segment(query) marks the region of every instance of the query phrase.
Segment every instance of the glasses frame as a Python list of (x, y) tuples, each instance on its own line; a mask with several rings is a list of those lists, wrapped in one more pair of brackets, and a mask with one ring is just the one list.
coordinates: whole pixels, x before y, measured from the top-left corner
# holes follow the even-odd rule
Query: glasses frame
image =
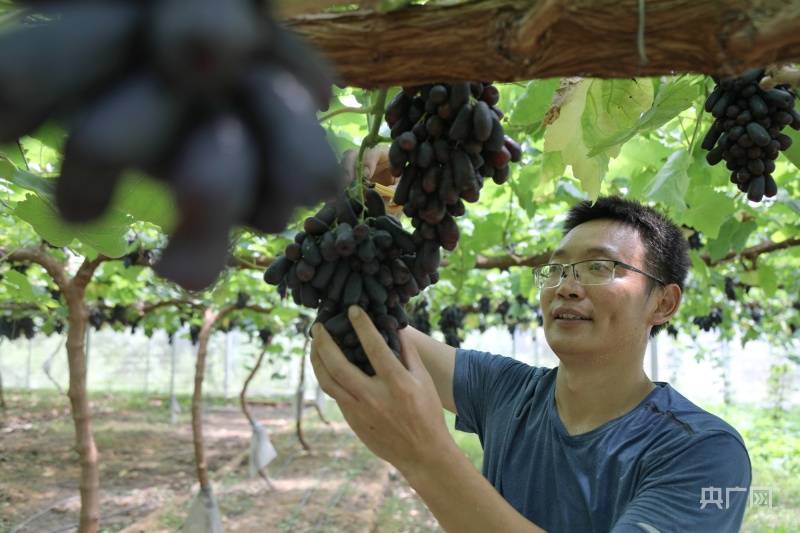
[[(642, 274), (664, 286), (667, 285), (664, 281), (637, 268), (621, 261), (608, 259), (587, 259), (571, 263), (550, 263), (532, 268), (536, 285), (540, 290), (545, 289), (558, 288), (568, 276), (568, 272), (571, 266), (573, 276), (578, 284), (585, 286), (598, 286), (610, 284), (616, 277), (616, 267), (620, 266), (628, 270)], [(575, 270), (575, 265), (594, 261), (604, 261), (613, 263), (611, 279), (604, 283), (594, 283), (584, 284), (580, 279)], [(545, 267), (552, 267), (557, 266), (562, 267), (562, 273), (560, 278), (558, 284), (552, 287), (544, 287), (543, 283), (539, 284), (540, 274), (540, 270)]]

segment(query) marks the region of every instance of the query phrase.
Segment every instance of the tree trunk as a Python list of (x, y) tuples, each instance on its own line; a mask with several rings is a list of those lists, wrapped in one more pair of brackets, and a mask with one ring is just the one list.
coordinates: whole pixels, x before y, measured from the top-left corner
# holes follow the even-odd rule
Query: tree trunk
[(81, 502), (79, 533), (93, 533), (98, 530), (99, 520), (99, 485), (98, 454), (92, 432), (90, 407), (87, 392), (87, 355), (85, 351), (87, 335), (88, 311), (84, 301), (84, 289), (72, 286), (65, 294), (69, 311), (68, 320), (67, 349), (69, 372), (69, 388), (68, 393), (76, 434), (76, 446), (81, 467), (80, 482), (79, 482)]
[[(646, 0), (489, 0), (450, 6), (414, 6), (384, 14), (368, 9), (319, 14), (325, 4), (342, 4), (333, 0), (329, 2), (311, 2), (307, 10), (285, 9), (287, 25), (309, 40), (333, 63), (343, 84), (367, 88), (430, 83), (445, 80), (486, 80), (511, 81), (563, 76), (586, 76), (609, 78), (670, 75), (676, 72), (735, 74), (753, 67), (800, 61), (800, 8), (797, 3), (784, 0)], [(296, 0), (285, 0), (281, 3), (291, 5)]]
[[(0, 410), (1, 408), (4, 414), (6, 410), (6, 404), (4, 396), (4, 392), (2, 378), (2, 372), (0, 369)], [(0, 346), (2, 346), (3, 340), (4, 339), (0, 339)], [(0, 356), (2, 354), (1, 350), (0, 352)]]
[(202, 490), (207, 490), (210, 486), (208, 475), (208, 468), (206, 460), (203, 437), (202, 408), (202, 390), (205, 368), (205, 363), (210, 336), (218, 314), (210, 308), (205, 311), (202, 327), (199, 334), (194, 381), (194, 387), (191, 410), (192, 414), (192, 426), (197, 478)]
[(171, 345), (171, 356), (170, 379), (170, 423), (175, 424), (177, 420), (178, 406), (175, 394), (175, 381), (177, 350), (174, 341)]
[(310, 451), (310, 447), (304, 439), (302, 431), (302, 414), (304, 405), (305, 377), (305, 358), (309, 343), (309, 339), (307, 336), (304, 344), (303, 351), (300, 358), (300, 374), (296, 393), (295, 402), (296, 431), (298, 439), (305, 451)]

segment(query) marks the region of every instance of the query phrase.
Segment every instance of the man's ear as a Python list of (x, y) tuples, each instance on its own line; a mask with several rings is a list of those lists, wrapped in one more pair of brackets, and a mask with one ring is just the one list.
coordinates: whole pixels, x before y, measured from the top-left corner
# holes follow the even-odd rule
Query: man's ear
[(655, 308), (651, 314), (650, 319), (653, 326), (667, 323), (677, 312), (682, 299), (682, 292), (680, 288), (677, 284), (672, 283), (661, 288), (661, 290), (654, 292), (654, 297), (657, 299)]

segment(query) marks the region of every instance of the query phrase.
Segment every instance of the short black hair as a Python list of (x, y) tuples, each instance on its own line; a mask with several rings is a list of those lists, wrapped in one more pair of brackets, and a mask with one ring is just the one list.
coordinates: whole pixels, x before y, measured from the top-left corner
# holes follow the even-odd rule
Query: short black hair
[[(580, 202), (569, 209), (564, 225), (564, 236), (578, 225), (597, 219), (606, 219), (620, 222), (637, 230), (645, 247), (645, 269), (651, 274), (668, 284), (675, 283), (683, 291), (690, 263), (687, 241), (679, 227), (666, 216), (653, 208), (632, 200), (628, 200), (615, 196), (598, 198), (594, 204), (588, 201)], [(667, 323), (653, 326), (650, 333), (653, 338)], [(650, 291), (654, 288), (656, 282), (650, 279)]]

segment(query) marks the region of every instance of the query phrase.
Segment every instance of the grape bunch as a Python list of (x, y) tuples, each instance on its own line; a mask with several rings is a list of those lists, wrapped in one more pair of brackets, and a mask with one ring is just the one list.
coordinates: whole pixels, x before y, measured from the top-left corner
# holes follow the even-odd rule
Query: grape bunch
[(724, 287), (724, 292), (728, 300), (733, 301), (737, 301), (737, 296), (735, 290), (735, 282), (733, 278), (726, 276), (724, 279), (725, 284)]
[(392, 351), (399, 356), (401, 346), (397, 331), (410, 323), (402, 306), (419, 293), (422, 287), (438, 280), (438, 272), (424, 273), (413, 238), (394, 217), (386, 214), (383, 201), (378, 193), (371, 189), (366, 191), (364, 205), (343, 195), (335, 202), (327, 203), (313, 216), (305, 219), (304, 228), (266, 270), (264, 278), (267, 283), (277, 286), (281, 297), (291, 296), (296, 304), (317, 309), (316, 321), (324, 325), (350, 361), (370, 376), (374, 371), (347, 316), (348, 306), (357, 305), (367, 312)]
[(163, 276), (193, 290), (206, 288), (226, 265), (230, 227), (241, 224), (268, 233), (283, 231), (296, 205), (313, 205), (336, 194), (342, 186), (339, 166), (314, 113), (327, 105), (332, 77), (328, 66), (252, 0), (150, 0), (97, 0), (29, 2), (20, 22), (0, 35), (0, 143), (11, 142), (54, 118), (64, 123), (69, 133), (55, 193), (56, 205), (66, 221), (84, 222), (97, 218), (107, 209), (120, 178), (127, 169), (142, 171), (171, 184), (179, 212), (178, 223), (156, 269)]
[(693, 318), (693, 323), (701, 329), (706, 332), (718, 327), (722, 323), (723, 317), (722, 310), (719, 308), (714, 308), (708, 315), (696, 317)]
[(504, 115), (496, 106), (500, 95), (497, 88), (489, 83), (475, 82), (460, 82), (451, 84), (442, 83), (404, 89), (396, 95), (387, 107), (385, 117), (393, 139), (388, 153), (391, 173), (400, 179), (395, 191), (394, 202), (403, 206), (403, 213), (411, 218), (414, 238), (419, 247), (419, 255), (425, 257), (431, 273), (438, 262), (438, 246), (451, 251), (458, 245), (459, 230), (454, 217), (465, 215), (465, 202), (477, 202), (485, 177), (491, 177), (500, 185), (509, 178), (509, 162), (519, 162), (522, 150), (515, 141), (505, 135), (499, 119)]
[(452, 305), (442, 309), (439, 322), (439, 327), (445, 338), (445, 343), (456, 348), (460, 347), (461, 341), (461, 329), (463, 328), (464, 312), (459, 306)]
[(430, 335), (431, 331), (430, 318), (428, 310), (428, 303), (425, 299), (420, 299), (413, 304), (411, 308), (411, 315), (408, 322), (415, 328), (426, 335)]
[(771, 174), (775, 169), (775, 160), (781, 151), (790, 148), (793, 139), (780, 131), (789, 124), (794, 130), (800, 130), (800, 113), (794, 108), (796, 95), (788, 86), (780, 85), (765, 91), (758, 86), (764, 74), (764, 69), (752, 69), (740, 77), (717, 80), (717, 84), (705, 102), (705, 109), (716, 118), (703, 140), (702, 147), (710, 152), (705, 156), (709, 164), (714, 165), (724, 160), (731, 173), (730, 181), (738, 186), (739, 190), (746, 193), (750, 201), (759, 202), (765, 197), (774, 197), (777, 193), (777, 185)]
[(5, 337), (11, 340), (15, 340), (22, 336), (23, 336), (27, 339), (32, 339), (34, 336), (36, 327), (33, 319), (29, 317), (13, 318), (3, 315), (5, 316), (0, 316), (0, 338)]

